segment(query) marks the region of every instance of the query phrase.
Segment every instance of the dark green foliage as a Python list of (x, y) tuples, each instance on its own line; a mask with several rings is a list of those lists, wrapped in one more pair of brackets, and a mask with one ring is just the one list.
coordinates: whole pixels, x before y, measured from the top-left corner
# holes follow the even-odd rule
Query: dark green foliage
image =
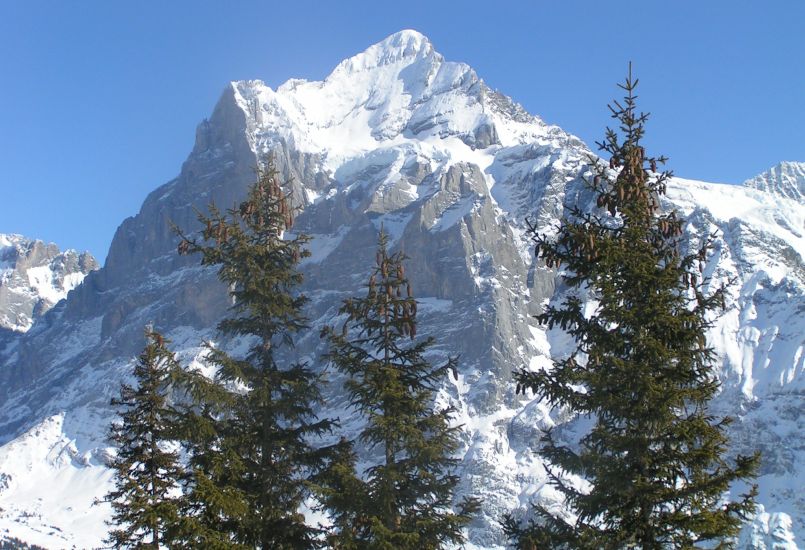
[(106, 495), (105, 501), (110, 502), (113, 509), (113, 528), (106, 541), (115, 548), (157, 548), (170, 542), (170, 532), (176, 524), (179, 516), (177, 493), (182, 472), (177, 454), (165, 448), (173, 440), (172, 427), (175, 416), (166, 403), (166, 391), (173, 376), (180, 368), (172, 352), (167, 349), (165, 339), (158, 333), (148, 329), (146, 333), (147, 345), (139, 358), (134, 371), (137, 387), (122, 384), (119, 399), (112, 399), (112, 405), (120, 409), (121, 424), (113, 424), (109, 437), (119, 448), (111, 466), (115, 471), (115, 489)]
[[(549, 476), (578, 520), (569, 521), (537, 506), (537, 520), (523, 527), (508, 517), (504, 525), (517, 548), (652, 549), (666, 548), (729, 547), (746, 514), (754, 509), (755, 488), (735, 502), (725, 503), (720, 499), (735, 481), (753, 478), (759, 457), (738, 456), (733, 462), (725, 458), (727, 441), (724, 430), (730, 419), (716, 419), (707, 409), (719, 386), (713, 368), (714, 353), (704, 338), (716, 312), (724, 307), (725, 286), (717, 286), (702, 275), (702, 266), (713, 246), (712, 235), (690, 254), (681, 254), (683, 220), (674, 212), (661, 213), (658, 199), (664, 192), (671, 172), (656, 172), (666, 159), (647, 157), (641, 144), (647, 114), (637, 113), (633, 91), (637, 83), (629, 76), (622, 88), (627, 92), (623, 104), (616, 102), (610, 107), (621, 133), (609, 129), (599, 148), (611, 158), (607, 167), (594, 158), (590, 185), (597, 198), (597, 210), (591, 213), (572, 205), (555, 238), (548, 238), (531, 228), (537, 254), (549, 267), (563, 266), (565, 284), (597, 302), (594, 312), (586, 315), (579, 295), (567, 297), (560, 306), (550, 305), (537, 319), (549, 328), (560, 327), (574, 337), (578, 346), (568, 358), (557, 361), (551, 371), (517, 373), (518, 389), (529, 389), (552, 404), (594, 418), (594, 428), (581, 439), (579, 451), (558, 444), (549, 431), (544, 437), (541, 453), (552, 465)], [(590, 492), (577, 490), (562, 472), (575, 474), (591, 482)]]
[(4, 536), (4, 538), (0, 540), (0, 550), (47, 550), (43, 547), (26, 543), (19, 539), (12, 537)]
[(218, 325), (223, 335), (247, 338), (251, 345), (244, 358), (235, 358), (210, 344), (207, 361), (218, 368), (213, 382), (190, 372), (185, 382), (194, 404), (186, 413), (184, 430), (192, 473), (187, 485), (185, 535), (187, 546), (281, 549), (314, 547), (319, 531), (307, 525), (298, 510), (308, 494), (308, 477), (322, 470), (334, 449), (314, 447), (312, 441), (333, 428), (333, 421), (317, 419), (313, 409), (320, 401), (319, 376), (305, 364), (279, 365), (275, 352), (280, 346), (292, 344), (294, 335), (307, 326), (301, 310), (307, 299), (295, 291), (303, 279), (297, 268), (307, 237), (298, 235), (286, 240), (282, 233), (290, 228), (294, 217), (270, 161), (242, 205), (223, 214), (212, 204), (209, 216), (198, 216), (204, 227), (200, 240), (182, 237), (180, 253), (200, 253), (202, 265), (217, 266), (220, 280), (228, 285), (233, 299), (232, 316)]
[(331, 348), (326, 359), (348, 378), (345, 384), (352, 405), (367, 421), (358, 441), (382, 455), (378, 463), (368, 468), (363, 479), (354, 473), (355, 456), (343, 445), (341, 458), (322, 483), (326, 488), (322, 499), (334, 518), (335, 528), (329, 541), (334, 548), (431, 549), (462, 542), (462, 529), (477, 506), (471, 499), (462, 503), (457, 513), (452, 511), (453, 492), (458, 478), (452, 473), (457, 461), (452, 456), (458, 448), (457, 427), (448, 426), (453, 409), (433, 410), (435, 388), (455, 366), (454, 358), (439, 367), (430, 364), (423, 355), (434, 339), (415, 341), (417, 304), (404, 271), (402, 253), (388, 255), (386, 235), (381, 231), (377, 263), (369, 280), (367, 296), (344, 301), (341, 312), (347, 318), (341, 331), (326, 330)]

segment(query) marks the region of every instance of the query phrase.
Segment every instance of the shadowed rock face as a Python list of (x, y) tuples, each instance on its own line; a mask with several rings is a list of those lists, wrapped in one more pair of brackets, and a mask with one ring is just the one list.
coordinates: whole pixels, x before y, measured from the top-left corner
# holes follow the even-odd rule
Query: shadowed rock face
[[(460, 493), (480, 496), (484, 508), (468, 534), (479, 548), (504, 544), (498, 521), (503, 512), (524, 513), (528, 500), (556, 503), (537, 452), (542, 431), (553, 426), (572, 438), (585, 424), (536, 400), (515, 395), (510, 373), (517, 368), (546, 368), (572, 344), (560, 332), (547, 332), (532, 319), (548, 300), (560, 300), (565, 290), (555, 272), (535, 260), (526, 231), (526, 218), (550, 234), (567, 205), (592, 203), (582, 181), (590, 152), (579, 140), (529, 114), (504, 95), (491, 91), (466, 64), (446, 62), (421, 34), (405, 30), (339, 65), (324, 82), (290, 81), (274, 90), (255, 80), (228, 85), (209, 120), (198, 126), (195, 146), (177, 177), (149, 195), (138, 214), (120, 224), (103, 269), (91, 273), (69, 296), (0, 354), (0, 444), (27, 433), (46, 419), (61, 415), (56, 441), (70, 440), (86, 463), (51, 468), (70, 468), (77, 481), (99, 469), (106, 449), (105, 430), (113, 415), (107, 405), (143, 344), (143, 327), (150, 322), (166, 334), (186, 365), (198, 360), (202, 338), (222, 342), (214, 329), (231, 304), (214, 271), (198, 267), (198, 258), (177, 256), (173, 224), (188, 232), (197, 230), (196, 213), (213, 201), (224, 209), (240, 201), (254, 178), (253, 166), (270, 150), (300, 211), (293, 230), (311, 235), (311, 256), (302, 262), (311, 328), (287, 354), (322, 368), (319, 328), (336, 323), (341, 300), (362, 291), (373, 264), (378, 233), (382, 226), (391, 236), (392, 249), (405, 251), (415, 296), (419, 299), (419, 333), (436, 338), (433, 361), (459, 355), (458, 378), (446, 381), (437, 399), (456, 408), (463, 439)], [(783, 524), (804, 535), (805, 504), (800, 496), (778, 496), (773, 489), (802, 475), (804, 426), (792, 407), (803, 390), (803, 275), (803, 203), (753, 189), (676, 180), (664, 206), (679, 209), (690, 221), (687, 229), (691, 243), (718, 229), (717, 248), (705, 269), (717, 282), (737, 276), (728, 310), (711, 334), (725, 391), (716, 407), (739, 418), (735, 430), (738, 447), (769, 449), (761, 485), (766, 514), (755, 530)], [(360, 427), (334, 378), (328, 387), (325, 414), (340, 416), (347, 437)], [(0, 528), (16, 509), (18, 523), (35, 521), (22, 513), (34, 505), (20, 500), (13, 486), (0, 492)], [(69, 534), (77, 546), (91, 546), (103, 536), (102, 517), (96, 534)], [(2, 450), (0, 446), (0, 475), (7, 469), (19, 480), (30, 474), (3, 464)]]
[(0, 395), (12, 396), (18, 389), (35, 383), (43, 374), (53, 383), (31, 387), (31, 403), (46, 403), (79, 370), (101, 362), (136, 355), (142, 346), (144, 325), (151, 322), (160, 327), (188, 326), (198, 329), (214, 327), (227, 307), (227, 296), (213, 273), (201, 270), (196, 259), (176, 255), (177, 238), (173, 226), (187, 229), (194, 227), (196, 212), (205, 210), (211, 201), (223, 206), (234, 204), (245, 192), (254, 175), (256, 157), (249, 147), (244, 130), (245, 114), (233, 103), (231, 93), (222, 97), (209, 120), (198, 126), (199, 141), (177, 177), (150, 194), (137, 215), (124, 220), (114, 236), (104, 268), (94, 272), (73, 292), (74, 296), (40, 322), (15, 348), (7, 366), (0, 371)]

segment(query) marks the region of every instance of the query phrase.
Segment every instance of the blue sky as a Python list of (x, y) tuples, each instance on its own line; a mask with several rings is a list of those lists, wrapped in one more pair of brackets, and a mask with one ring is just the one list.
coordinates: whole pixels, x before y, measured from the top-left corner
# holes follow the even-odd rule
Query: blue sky
[(0, 2), (0, 232), (15, 232), (105, 256), (115, 230), (124, 218), (135, 214), (147, 193), (176, 175), (193, 144), (195, 125), (208, 115), (229, 80), (260, 78), (274, 88), (289, 78), (323, 79), (339, 61), (406, 27), (422, 31), (448, 60), (468, 62), (490, 86), (514, 98), (532, 112), (592, 143), (610, 121), (606, 108), (631, 59), (640, 82), (641, 107), (653, 114), (646, 132), (649, 151), (670, 156), (670, 167), (681, 177), (738, 183), (783, 160), (805, 160), (805, 2), (798, 0), (761, 2), (736, 0), (506, 2), (474, 1), (337, 2), (153, 1)]

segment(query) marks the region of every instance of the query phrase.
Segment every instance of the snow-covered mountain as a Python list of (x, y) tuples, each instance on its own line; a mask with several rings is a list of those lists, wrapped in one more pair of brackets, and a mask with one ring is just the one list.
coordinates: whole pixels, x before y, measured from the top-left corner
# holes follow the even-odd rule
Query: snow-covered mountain
[(74, 250), (60, 251), (54, 243), (46, 244), (39, 240), (32, 240), (16, 234), (0, 234), (0, 330), (4, 329), (17, 332), (24, 332), (30, 329), (35, 319), (43, 315), (62, 299), (83, 280), (86, 274), (99, 267), (95, 259), (87, 252), (79, 253)]
[(805, 162), (781, 162), (781, 163), (767, 171), (744, 182), (744, 186), (761, 190), (776, 194), (802, 202), (805, 197)]
[[(311, 255), (303, 264), (312, 330), (300, 340), (292, 353), (317, 365), (323, 348), (316, 328), (333, 322), (341, 300), (359, 291), (371, 267), (380, 224), (391, 233), (394, 247), (410, 255), (408, 271), (420, 302), (419, 329), (437, 339), (435, 358), (460, 354), (459, 376), (446, 382), (438, 398), (456, 407), (463, 435), (460, 493), (481, 497), (484, 508), (467, 533), (476, 548), (498, 548), (505, 543), (498, 520), (504, 512), (524, 513), (531, 500), (560, 505), (537, 454), (541, 430), (554, 425), (570, 437), (581, 423), (515, 392), (510, 376), (517, 367), (542, 368), (567, 350), (567, 338), (537, 325), (532, 316), (564, 291), (555, 271), (536, 261), (525, 231), (527, 217), (549, 231), (569, 203), (590, 201), (581, 181), (591, 151), (580, 140), (530, 114), (507, 97), (489, 88), (468, 65), (445, 61), (423, 35), (403, 30), (340, 64), (323, 82), (289, 81), (274, 90), (259, 81), (234, 82), (226, 88), (210, 119), (198, 126), (195, 146), (176, 178), (151, 193), (137, 215), (124, 221), (115, 236), (104, 268), (91, 273), (68, 297), (0, 357), (0, 532), (52, 548), (99, 545), (108, 508), (89, 504), (108, 490), (106, 427), (114, 416), (107, 405), (143, 344), (143, 327), (150, 321), (168, 336), (184, 364), (201, 361), (201, 339), (218, 337), (213, 328), (229, 307), (226, 292), (212, 271), (198, 267), (198, 258), (178, 257), (170, 220), (191, 232), (196, 226), (195, 208), (204, 209), (210, 200), (227, 207), (243, 197), (259, 158), (272, 150), (302, 210), (295, 227), (313, 236)], [(732, 435), (739, 450), (761, 449), (764, 457), (760, 480), (763, 509), (742, 535), (742, 548), (794, 548), (805, 539), (805, 424), (800, 414), (805, 386), (803, 348), (805, 344), (805, 207), (800, 196), (787, 193), (790, 171), (787, 167), (764, 177), (768, 184), (736, 186), (675, 179), (663, 206), (680, 210), (688, 218), (687, 233), (692, 242), (717, 229), (717, 248), (705, 267), (716, 283), (735, 277), (727, 311), (709, 336), (717, 349), (723, 390), (714, 407), (736, 417)], [(327, 414), (339, 415), (348, 433), (357, 427), (334, 378), (328, 390)]]

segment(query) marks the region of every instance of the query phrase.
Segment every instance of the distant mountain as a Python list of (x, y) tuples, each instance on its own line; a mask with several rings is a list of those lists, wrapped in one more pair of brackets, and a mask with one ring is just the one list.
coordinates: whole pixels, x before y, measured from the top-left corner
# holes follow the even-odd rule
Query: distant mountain
[(98, 264), (92, 255), (87, 252), (79, 253), (73, 250), (61, 251), (54, 243), (46, 244), (42, 241), (29, 239), (19, 235), (0, 234), (0, 328), (18, 332), (24, 332), (30, 329), (35, 319), (42, 316), (79, 284), (89, 272), (99, 268)]
[(805, 162), (782, 162), (769, 170), (744, 182), (744, 186), (761, 190), (802, 202), (805, 198)]
[[(238, 81), (228, 85), (209, 119), (197, 126), (195, 146), (177, 177), (149, 194), (137, 215), (122, 222), (113, 240), (104, 268), (90, 273), (67, 299), (0, 356), (0, 512), (0, 532), (49, 548), (90, 547), (101, 543), (109, 508), (89, 504), (109, 489), (107, 426), (114, 417), (108, 405), (144, 343), (143, 328), (149, 322), (168, 335), (184, 364), (200, 364), (203, 338), (235, 349), (238, 343), (222, 340), (214, 328), (231, 304), (214, 271), (199, 267), (198, 258), (178, 256), (171, 221), (189, 231), (198, 230), (195, 209), (205, 209), (211, 200), (227, 208), (243, 198), (258, 160), (271, 150), (301, 211), (294, 227), (314, 237), (303, 267), (311, 328), (288, 354), (321, 368), (319, 328), (334, 322), (341, 300), (363, 290), (381, 224), (391, 234), (392, 246), (410, 256), (407, 270), (420, 303), (418, 329), (437, 340), (433, 359), (459, 354), (458, 377), (446, 381), (437, 399), (455, 407), (462, 434), (459, 496), (470, 493), (482, 499), (482, 511), (469, 529), (470, 548), (501, 548), (505, 543), (498, 520), (505, 511), (525, 515), (529, 501), (563, 505), (548, 483), (539, 450), (541, 432), (550, 427), (567, 439), (585, 428), (583, 420), (516, 393), (511, 374), (517, 368), (545, 368), (569, 350), (569, 340), (559, 331), (547, 331), (532, 318), (548, 301), (560, 299), (565, 291), (557, 272), (535, 259), (526, 231), (526, 218), (550, 233), (569, 204), (595, 207), (582, 181), (592, 152), (581, 140), (529, 113), (507, 97), (491, 89), (465, 64), (446, 61), (420, 33), (404, 30), (343, 62), (322, 82), (291, 80), (274, 90), (260, 81)], [(689, 245), (716, 231), (716, 249), (704, 268), (715, 284), (732, 279), (727, 310), (710, 333), (723, 386), (713, 411), (736, 416), (731, 433), (737, 449), (763, 451), (759, 498), (764, 507), (741, 535), (741, 548), (792, 548), (805, 539), (805, 426), (801, 416), (805, 382), (805, 205), (800, 198), (759, 188), (675, 179), (662, 205), (686, 215)], [(335, 377), (327, 389), (327, 414), (339, 416), (348, 436), (361, 427)]]

